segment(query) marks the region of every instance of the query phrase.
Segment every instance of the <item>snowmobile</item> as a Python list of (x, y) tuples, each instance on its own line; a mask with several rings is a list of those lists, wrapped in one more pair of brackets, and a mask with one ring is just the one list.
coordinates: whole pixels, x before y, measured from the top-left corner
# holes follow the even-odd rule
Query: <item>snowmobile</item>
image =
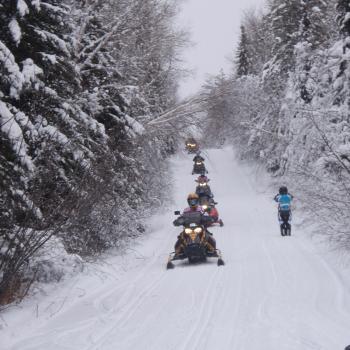
[(197, 185), (195, 193), (201, 198), (202, 197), (208, 198), (208, 200), (213, 197), (213, 194), (210, 187), (207, 182), (202, 182)]
[(199, 150), (199, 146), (197, 142), (192, 138), (187, 140), (186, 139), (185, 145), (186, 149), (189, 154), (197, 153)]
[(194, 164), (192, 172), (192, 175), (196, 174), (200, 174), (202, 175), (209, 172), (206, 169), (205, 165), (203, 161), (196, 161)]
[(174, 215), (181, 215), (178, 217), (176, 227), (181, 225), (185, 228), (181, 234), (182, 238), (182, 244), (184, 245), (183, 252), (178, 254), (174, 252), (169, 255), (167, 265), (167, 269), (171, 269), (175, 267), (172, 261), (188, 259), (189, 263), (205, 262), (208, 258), (217, 258), (217, 266), (225, 265), (219, 249), (211, 250), (207, 249), (207, 236), (208, 234), (204, 225), (205, 221), (213, 221), (209, 216), (204, 216), (199, 212), (191, 212), (180, 214), (180, 211), (176, 211)]
[(214, 221), (211, 223), (209, 223), (207, 227), (212, 226), (215, 224), (219, 224), (221, 228), (223, 226), (224, 226), (223, 220), (219, 218), (219, 214), (218, 211), (215, 206), (215, 205), (219, 203), (215, 202), (212, 198), (207, 201), (204, 201), (203, 199), (201, 206), (203, 210), (203, 211), (207, 212), (209, 216), (213, 218)]

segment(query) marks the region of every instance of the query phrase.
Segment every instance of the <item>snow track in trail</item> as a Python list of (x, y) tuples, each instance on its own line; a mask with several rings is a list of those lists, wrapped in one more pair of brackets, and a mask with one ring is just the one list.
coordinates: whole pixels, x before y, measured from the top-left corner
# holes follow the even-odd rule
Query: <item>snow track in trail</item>
[[(350, 344), (350, 295), (335, 271), (299, 229), (293, 228), (291, 237), (280, 237), (275, 205), (272, 200), (273, 194), (264, 189), (263, 181), (249, 174), (249, 169), (238, 164), (230, 149), (204, 151), (212, 190), (218, 203), (218, 210), (226, 226), (212, 228), (218, 248), (222, 250), (225, 266), (217, 267), (215, 258), (203, 264), (189, 265), (186, 261), (175, 262), (175, 270), (165, 270), (168, 253), (172, 251), (179, 229), (172, 226), (173, 210), (181, 210), (186, 204), (186, 195), (195, 189), (195, 176), (191, 175), (193, 155), (179, 155), (171, 161), (175, 176), (174, 191), (174, 204), (171, 211), (156, 216), (150, 220), (150, 234), (135, 244), (126, 255), (110, 257), (107, 264), (101, 266), (98, 274), (87, 271), (38, 302), (38, 313), (34, 301), (26, 300), (18, 310), (12, 309), (3, 314), (5, 322), (0, 333), (0, 350), (212, 350), (332, 350), (341, 349)], [(256, 184), (260, 190), (257, 194)]]

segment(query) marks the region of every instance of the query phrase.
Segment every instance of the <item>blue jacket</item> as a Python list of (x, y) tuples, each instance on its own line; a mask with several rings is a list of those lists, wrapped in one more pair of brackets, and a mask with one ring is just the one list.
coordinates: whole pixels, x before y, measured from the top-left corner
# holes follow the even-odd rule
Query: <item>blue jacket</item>
[(293, 198), (293, 196), (289, 194), (283, 195), (277, 194), (274, 198), (275, 201), (279, 203), (279, 210), (284, 211), (289, 211), (291, 208), (291, 202)]

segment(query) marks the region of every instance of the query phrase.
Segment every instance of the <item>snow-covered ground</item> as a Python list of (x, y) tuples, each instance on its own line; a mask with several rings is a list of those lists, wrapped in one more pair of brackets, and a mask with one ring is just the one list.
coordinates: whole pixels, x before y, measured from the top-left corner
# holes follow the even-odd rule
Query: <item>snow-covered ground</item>
[[(104, 264), (91, 265), (76, 278), (60, 284), (47, 295), (28, 298), (21, 306), (4, 312), (0, 321), (0, 349), (23, 350), (186, 350), (204, 349), (239, 350), (332, 350), (341, 349), (350, 344), (350, 293), (333, 268), (303, 234), (302, 229), (293, 227), (292, 237), (280, 237), (271, 191), (264, 191), (263, 180), (251, 176), (248, 170), (237, 163), (231, 150), (210, 150), (206, 156), (212, 188), (225, 226), (212, 228), (218, 247), (222, 250), (226, 265), (218, 268), (215, 261), (191, 266), (186, 262), (177, 262), (176, 269), (167, 271), (165, 267), (168, 253), (172, 251), (179, 229), (172, 226), (173, 213), (168, 211), (155, 216), (150, 222), (150, 233), (124, 254), (106, 259)], [(172, 160), (176, 181), (174, 188), (174, 210), (183, 208), (186, 204), (186, 195), (195, 189), (194, 176), (190, 175), (192, 165), (191, 156), (183, 155)]]

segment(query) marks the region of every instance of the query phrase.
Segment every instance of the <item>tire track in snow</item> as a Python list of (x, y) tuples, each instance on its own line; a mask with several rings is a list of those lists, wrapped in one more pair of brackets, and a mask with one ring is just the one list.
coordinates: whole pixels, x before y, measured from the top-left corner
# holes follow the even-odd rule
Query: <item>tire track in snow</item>
[(121, 327), (134, 313), (139, 308), (142, 303), (144, 299), (148, 298), (161, 282), (165, 275), (164, 272), (160, 278), (152, 281), (147, 287), (143, 289), (138, 293), (136, 297), (133, 297), (131, 302), (125, 304), (125, 306), (122, 312), (117, 315), (119, 316), (113, 319), (113, 325), (109, 327), (100, 335), (97, 338), (93, 339), (92, 338), (93, 344), (85, 349), (88, 350), (99, 349), (102, 342), (104, 342), (113, 331), (117, 328)]
[[(272, 273), (273, 277), (272, 288), (275, 289), (277, 285), (278, 279), (275, 264), (268, 249), (267, 249), (265, 240), (263, 240), (263, 244), (262, 245), (265, 255), (266, 256), (270, 266)], [(267, 324), (266, 318), (267, 320), (268, 316), (268, 315), (266, 311), (266, 305), (268, 301), (271, 297), (271, 293), (268, 294), (267, 293), (258, 307), (257, 315), (261, 322), (265, 323)]]
[[(213, 299), (212, 301), (213, 295), (215, 293), (210, 293), (214, 284), (215, 284), (217, 279), (219, 275), (219, 271), (217, 269), (216, 271), (212, 276), (210, 280), (210, 282), (207, 286), (204, 296), (201, 303), (200, 310), (198, 310), (197, 318), (196, 319), (195, 323), (191, 328), (188, 335), (183, 343), (180, 348), (182, 350), (193, 350), (192, 344), (191, 341), (193, 338), (196, 339), (196, 333), (201, 327), (202, 320), (208, 311), (207, 310), (211, 308), (213, 304)], [(208, 302), (210, 300), (209, 308), (207, 308)]]
[[(223, 290), (218, 283), (218, 281), (222, 275), (223, 271), (222, 267), (218, 267), (218, 271), (216, 273), (216, 277), (213, 284), (215, 287), (212, 291), (211, 296), (209, 295), (208, 301), (205, 314), (203, 315), (202, 322), (200, 322), (199, 326), (194, 334), (194, 339), (192, 344), (189, 350), (198, 349), (202, 349), (199, 343), (203, 340), (205, 332), (208, 330), (210, 323), (213, 318), (215, 309), (216, 310), (217, 305), (216, 301), (221, 300), (220, 295), (223, 291)], [(207, 338), (210, 335), (207, 333)]]
[[(152, 262), (147, 265), (138, 276), (140, 276), (132, 283), (128, 282), (126, 283), (130, 286), (124, 291), (123, 295), (115, 308), (114, 307), (108, 315), (113, 315), (112, 322), (113, 320), (113, 325), (111, 326), (95, 339), (92, 340), (94, 343), (85, 350), (91, 350), (105, 340), (106, 337), (117, 327), (121, 324), (125, 324), (125, 321), (129, 319), (139, 307), (142, 303), (158, 286), (166, 275), (166, 270), (162, 271), (157, 277), (156, 279), (151, 279), (151, 282), (142, 287), (136, 294), (136, 295), (132, 293), (139, 281), (148, 276), (147, 271), (152, 271), (151, 267), (158, 263), (158, 256), (155, 256), (152, 260)], [(124, 296), (128, 296), (126, 300), (124, 300)], [(117, 318), (113, 316), (117, 314)], [(112, 290), (111, 294), (115, 293)], [(122, 301), (124, 303), (121, 305)]]
[[(67, 328), (67, 326), (60, 327), (51, 332), (53, 341), (57, 345), (64, 348), (63, 342), (67, 344), (70, 338), (75, 334), (89, 334), (89, 338), (86, 338), (87, 348), (90, 348), (91, 344), (89, 345), (93, 340), (93, 333), (100, 329), (102, 324), (107, 324), (115, 319), (114, 315), (123, 310), (129, 305), (131, 307), (133, 303), (130, 297), (135, 286), (141, 283), (142, 279), (147, 275), (149, 271), (153, 271), (154, 267), (159, 267), (159, 261), (161, 255), (155, 254), (144, 264), (137, 274), (130, 280), (128, 279), (117, 286), (113, 285), (112, 289), (107, 289), (111, 283), (103, 285), (91, 295), (89, 296), (89, 300), (97, 298), (97, 300), (92, 303), (97, 315), (101, 315), (98, 317), (92, 317), (88, 320), (84, 319), (84, 320), (74, 324), (74, 327)], [(114, 294), (118, 296), (118, 299), (116, 305), (106, 311), (105, 302), (113, 298)], [(21, 344), (19, 348), (21, 349), (36, 349), (37, 346), (28, 345), (28, 340), (39, 338), (43, 335), (36, 336), (26, 339), (25, 344)], [(162, 241), (159, 251), (165, 251), (166, 247), (169, 246), (170, 236), (169, 239)], [(151, 284), (148, 284), (143, 287), (138, 295), (147, 290), (154, 285), (152, 280)], [(160, 279), (164, 277), (165, 270), (161, 272), (158, 280), (154, 280), (154, 283), (160, 282)], [(103, 289), (108, 291), (100, 295), (100, 294)], [(66, 338), (68, 341), (64, 342)], [(118, 294), (122, 291), (121, 295)]]

